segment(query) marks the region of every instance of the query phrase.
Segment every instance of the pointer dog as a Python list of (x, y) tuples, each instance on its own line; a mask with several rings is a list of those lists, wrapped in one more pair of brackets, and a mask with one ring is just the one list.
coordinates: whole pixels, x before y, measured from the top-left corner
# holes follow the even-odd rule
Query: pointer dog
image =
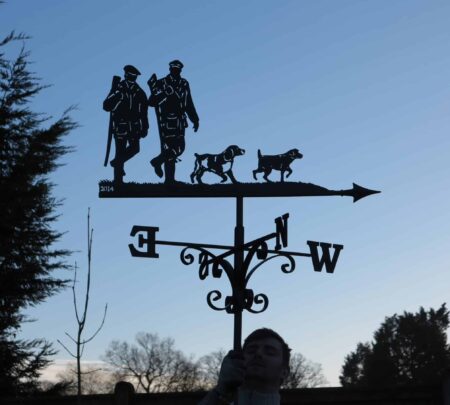
[(219, 154), (199, 154), (195, 153), (196, 158), (195, 163), (194, 170), (190, 176), (192, 184), (196, 180), (199, 184), (203, 184), (201, 178), (206, 171), (208, 171), (216, 174), (222, 178), (221, 183), (226, 182), (228, 177), (233, 183), (237, 183), (232, 171), (232, 167), (234, 162), (234, 158), (244, 154), (245, 150), (240, 148), (236, 145), (232, 145), (224, 149), (226, 150)]
[(292, 174), (292, 170), (289, 165), (296, 159), (301, 159), (303, 156), (298, 149), (292, 149), (284, 154), (274, 155), (262, 155), (260, 150), (258, 150), (258, 168), (253, 171), (253, 176), (256, 181), (257, 179), (256, 174), (259, 173), (264, 172), (263, 178), (268, 182), (270, 182), (268, 175), (274, 170), (279, 170), (281, 173), (281, 182), (284, 182), (284, 173), (287, 172), (286, 178)]

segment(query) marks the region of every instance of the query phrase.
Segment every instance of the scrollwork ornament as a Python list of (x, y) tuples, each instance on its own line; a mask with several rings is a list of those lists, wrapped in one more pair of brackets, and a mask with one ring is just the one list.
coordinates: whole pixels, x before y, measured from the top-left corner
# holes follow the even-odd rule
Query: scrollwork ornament
[[(250, 312), (256, 314), (264, 312), (267, 308), (269, 304), (269, 300), (267, 296), (265, 294), (261, 293), (260, 294), (256, 294), (253, 298), (253, 302), (248, 306), (245, 308)], [(252, 309), (253, 303), (257, 305), (261, 305), (262, 303), (262, 307), (258, 310)]]
[(291, 273), (295, 270), (296, 266), (296, 263), (293, 257), (289, 255), (280, 255), (286, 257), (289, 261), (289, 263), (282, 264), (281, 267), (282, 272), (287, 273), (285, 274)]
[(193, 263), (194, 261), (194, 255), (191, 253), (187, 253), (188, 250), (193, 248), (189, 247), (185, 247), (187, 248), (183, 248), (180, 254), (180, 259), (184, 265), (189, 265)]
[(221, 307), (217, 306), (212, 302), (215, 301), (219, 301), (222, 297), (222, 293), (218, 290), (213, 290), (208, 293), (207, 298), (207, 303), (209, 307), (217, 311), (221, 311), (226, 310), (228, 313), (232, 305), (232, 300), (230, 300), (231, 297), (226, 296), (225, 302), (225, 306)]
[(180, 259), (184, 265), (191, 265), (194, 261), (194, 254), (187, 251), (192, 250), (198, 251), (199, 273), (199, 278), (202, 280), (206, 279), (209, 274), (209, 264), (217, 258), (215, 255), (203, 248), (197, 247), (188, 246), (181, 251), (180, 255)]
[(276, 254), (274, 255), (266, 258), (252, 268), (248, 273), (245, 278), (247, 284), (249, 280), (255, 271), (264, 264), (271, 260), (272, 260), (278, 257), (282, 257), (288, 259), (288, 263), (285, 263), (280, 266), (281, 271), (285, 273), (290, 273), (294, 271), (295, 269), (295, 261), (293, 257), (287, 254)]
[(268, 246), (266, 242), (264, 240), (258, 247), (256, 251), (256, 255), (259, 260), (264, 260), (267, 258), (268, 254)]

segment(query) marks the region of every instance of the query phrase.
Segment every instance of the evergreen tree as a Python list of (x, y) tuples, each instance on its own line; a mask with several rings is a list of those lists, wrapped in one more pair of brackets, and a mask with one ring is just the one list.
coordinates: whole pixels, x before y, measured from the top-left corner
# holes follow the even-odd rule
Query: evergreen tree
[(447, 329), (450, 323), (449, 312), (444, 304), (437, 310), (431, 309), (426, 312), (422, 306), (417, 313), (404, 312), (401, 316), (396, 314), (386, 318), (374, 335), (373, 343), (358, 344), (356, 351), (346, 356), (340, 379), (342, 386), (357, 386), (380, 387), (404, 385), (417, 385), (438, 384), (444, 373), (450, 368), (450, 346), (447, 342)]
[(51, 228), (58, 216), (55, 212), (61, 203), (52, 196), (53, 185), (48, 176), (59, 166), (58, 159), (70, 151), (69, 147), (63, 145), (62, 140), (76, 125), (66, 113), (52, 125), (48, 123), (50, 117), (31, 111), (31, 100), (45, 88), (29, 69), (29, 53), (22, 47), (16, 57), (8, 58), (5, 49), (26, 40), (25, 35), (12, 32), (0, 44), (0, 193), (1, 197), (0, 206), (0, 396), (21, 394), (34, 388), (39, 371), (48, 363), (48, 356), (54, 353), (49, 343), (42, 339), (23, 341), (16, 337), (22, 323), (26, 320), (23, 314), (25, 308), (38, 304), (65, 286), (67, 281), (53, 276), (54, 270), (68, 268), (64, 260), (70, 251), (53, 248), (62, 234)]

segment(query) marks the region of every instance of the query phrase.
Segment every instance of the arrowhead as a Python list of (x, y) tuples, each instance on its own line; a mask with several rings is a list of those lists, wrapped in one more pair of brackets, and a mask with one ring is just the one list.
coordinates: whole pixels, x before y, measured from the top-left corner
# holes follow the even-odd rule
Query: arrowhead
[(379, 193), (382, 191), (371, 190), (360, 186), (354, 183), (353, 182), (353, 187), (352, 191), (353, 201), (354, 203), (359, 200), (363, 198), (373, 194)]

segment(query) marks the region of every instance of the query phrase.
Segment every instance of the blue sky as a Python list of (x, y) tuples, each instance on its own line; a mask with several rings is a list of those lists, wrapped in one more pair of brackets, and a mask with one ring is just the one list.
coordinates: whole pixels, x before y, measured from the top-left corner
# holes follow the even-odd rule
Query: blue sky
[[(232, 243), (235, 202), (231, 199), (98, 199), (98, 180), (112, 178), (111, 168), (103, 168), (108, 116), (101, 108), (113, 75), (122, 75), (123, 65), (134, 64), (142, 73), (139, 82), (148, 95), (147, 79), (154, 72), (160, 77), (168, 73), (168, 62), (176, 58), (184, 62), (183, 76), (189, 80), (200, 120), (199, 132), (187, 131), (187, 147), (177, 170), (178, 179), (187, 179), (193, 167), (193, 153), (217, 153), (234, 143), (248, 151), (235, 162), (235, 176), (242, 181), (251, 181), (251, 171), (256, 168), (258, 148), (271, 155), (297, 147), (305, 157), (294, 163), (292, 180), (310, 182), (334, 189), (350, 188), (353, 182), (383, 192), (353, 204), (349, 197), (245, 199), (246, 240), (272, 232), (274, 217), (290, 212), (289, 249), (307, 251), (306, 239), (344, 244), (335, 274), (315, 273), (309, 260), (299, 259), (295, 273), (284, 275), (276, 264), (268, 264), (253, 277), (250, 287), (269, 296), (269, 309), (261, 315), (244, 314), (243, 335), (260, 326), (270, 326), (284, 336), (294, 350), (321, 364), (330, 383), (335, 386), (344, 357), (360, 342), (370, 340), (374, 331), (387, 315), (442, 305), (450, 298), (449, 247), (450, 57), (450, 3), (446, 1), (344, 1), (143, 1), (35, 1), (15, 0), (0, 6), (0, 25), (4, 36), (13, 28), (33, 36), (27, 43), (35, 71), (50, 87), (35, 98), (34, 109), (58, 117), (70, 104), (79, 106), (72, 116), (82, 125), (65, 140), (77, 150), (64, 158), (64, 165), (52, 176), (57, 196), (65, 199), (56, 228), (66, 232), (59, 245), (78, 251), (70, 260), (86, 270), (86, 211), (90, 206), (94, 230), (93, 281), (88, 331), (95, 330), (106, 301), (110, 307), (104, 328), (86, 350), (84, 360), (98, 360), (112, 339), (132, 340), (137, 331), (157, 332), (163, 336), (172, 336), (181, 350), (198, 356), (232, 344), (232, 316), (210, 310), (204, 299), (209, 290), (218, 288), (228, 293), (226, 280), (199, 280), (196, 269), (182, 265), (177, 248), (160, 247), (160, 260), (133, 259), (128, 252), (129, 233), (133, 224), (159, 226), (161, 239), (218, 243)], [(71, 293), (68, 289), (28, 312), (37, 321), (23, 326), (22, 338), (44, 337), (54, 342), (75, 329)], [(149, 111), (150, 133), (141, 143), (141, 152), (126, 165), (127, 181), (157, 181), (148, 163), (159, 148), (154, 111)], [(62, 349), (55, 359), (69, 358)]]

